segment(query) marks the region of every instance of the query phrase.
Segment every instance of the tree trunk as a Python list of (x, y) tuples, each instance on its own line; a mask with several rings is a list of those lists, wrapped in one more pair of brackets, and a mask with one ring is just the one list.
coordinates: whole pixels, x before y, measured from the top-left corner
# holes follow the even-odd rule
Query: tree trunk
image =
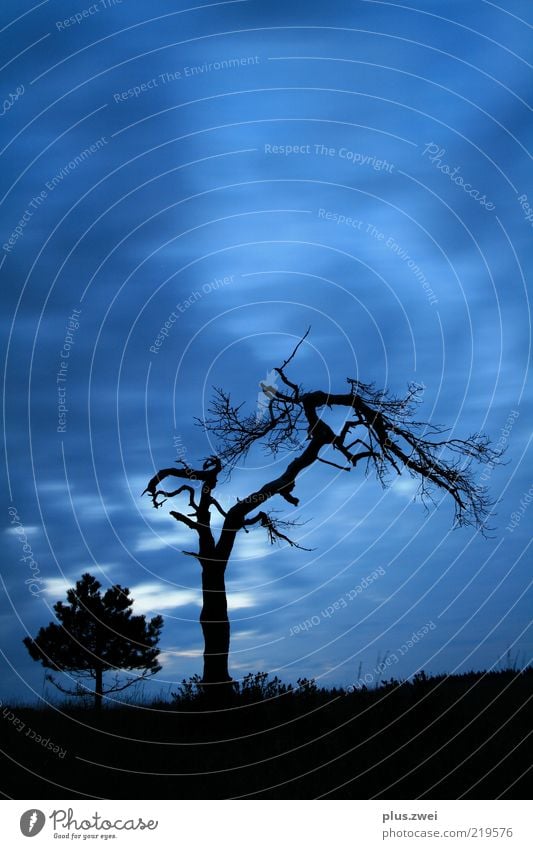
[(204, 638), (204, 664), (202, 684), (206, 686), (207, 691), (218, 697), (222, 695), (231, 693), (233, 689), (233, 683), (228, 671), (228, 660), (230, 640), (230, 626), (227, 609), (227, 601), (224, 576), (226, 564), (202, 562), (202, 581), (203, 605), (200, 616), (200, 621)]
[(97, 711), (101, 710), (102, 706), (103, 675), (103, 671), (102, 666), (98, 665), (95, 670), (95, 681), (94, 702), (94, 706)]

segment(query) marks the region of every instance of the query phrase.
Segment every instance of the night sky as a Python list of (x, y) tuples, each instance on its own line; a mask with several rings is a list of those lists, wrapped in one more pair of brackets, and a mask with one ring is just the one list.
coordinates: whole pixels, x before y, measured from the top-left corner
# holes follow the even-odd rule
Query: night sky
[[(51, 606), (87, 570), (105, 586), (118, 582), (131, 588), (136, 612), (163, 615), (162, 670), (144, 689), (150, 697), (201, 670), (200, 566), (180, 551), (195, 547), (194, 535), (140, 495), (152, 473), (179, 458), (196, 465), (216, 448), (194, 420), (206, 411), (213, 386), (222, 386), (251, 411), (261, 407), (260, 388), (311, 325), (290, 375), (306, 387), (346, 391), (348, 376), (402, 393), (413, 380), (422, 386), (419, 419), (447, 425), (455, 438), (483, 431), (505, 452), (506, 466), (475, 469), (497, 503), (488, 539), (474, 528), (453, 529), (453, 502), (440, 494), (429, 511), (415, 497), (416, 483), (405, 473), (385, 489), (361, 467), (348, 475), (324, 464), (309, 470), (297, 482), (297, 510), (278, 497), (270, 505), (303, 522), (296, 537), (309, 551), (270, 546), (262, 528), (240, 536), (227, 575), (232, 625), (231, 673), (265, 670), (289, 682), (306, 675), (325, 685), (379, 682), (378, 659), (389, 658), (383, 677), (501, 667), (510, 659), (522, 667), (531, 658), (530, 532), (533, 499), (527, 375), (531, 337), (527, 288), (533, 220), (533, 188), (530, 181), (531, 5), (527, 0), (430, 0), (415, 6), (369, 0), (330, 3), (244, 0), (190, 6), (176, 1), (98, 0), (93, 2), (4, 0), (2, 4), (1, 276), (5, 456), (1, 588), (2, 698), (57, 698), (21, 642), (52, 618)], [(287, 454), (273, 460), (258, 449), (219, 486), (218, 498), (227, 507), (286, 466)]]

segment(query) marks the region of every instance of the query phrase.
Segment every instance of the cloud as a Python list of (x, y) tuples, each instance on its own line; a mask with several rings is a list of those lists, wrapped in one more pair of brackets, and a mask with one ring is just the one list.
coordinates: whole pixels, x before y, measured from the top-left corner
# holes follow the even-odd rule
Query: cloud
[(395, 478), (389, 487), (389, 491), (395, 495), (403, 498), (412, 499), (416, 494), (419, 486), (416, 480), (406, 475)]
[(166, 584), (153, 582), (135, 585), (130, 588), (130, 593), (134, 601), (134, 612), (141, 614), (151, 612), (157, 613), (163, 611), (183, 607), (191, 604), (200, 605), (200, 591), (181, 589), (172, 589)]
[(5, 529), (5, 533), (11, 536), (19, 537), (24, 535), (29, 536), (36, 536), (42, 533), (42, 528), (36, 525), (21, 525), (17, 526), (11, 527)]
[(42, 592), (51, 599), (55, 600), (64, 600), (68, 589), (72, 588), (76, 582), (60, 577), (58, 578), (48, 578), (45, 582), (43, 586)]
[[(186, 533), (176, 530), (172, 533), (157, 534), (155, 533), (144, 533), (139, 536), (133, 550), (140, 552), (158, 551), (169, 548), (180, 551), (181, 549), (177, 547), (187, 542), (192, 543), (193, 548), (195, 543), (192, 534), (187, 535)], [(169, 516), (169, 522), (174, 520)]]
[[(76, 570), (72, 570), (71, 576), (67, 575), (44, 579), (41, 592), (52, 600), (64, 600), (66, 596), (67, 591), (75, 586), (76, 582), (82, 577), (80, 576), (88, 571), (86, 564), (80, 564)], [(91, 572), (102, 585), (100, 592), (104, 592), (112, 582), (107, 580), (107, 574), (116, 568), (116, 564), (112, 563), (104, 563), (102, 562), (98, 564), (98, 568), (93, 567)]]
[[(49, 4), (38, 5), (9, 29), (13, 58), (5, 70), (6, 98), (22, 81), (27, 88), (3, 120), (13, 137), (5, 151), (4, 238), (26, 217), (12, 249), (3, 252), (2, 325), (11, 335), (6, 367), (6, 452), (15, 503), (46, 583), (45, 598), (54, 601), (95, 563), (137, 594), (135, 610), (166, 613), (165, 638), (192, 664), (202, 635), (195, 620), (201, 603), (199, 563), (176, 552), (195, 549), (196, 536), (167, 515), (170, 508), (187, 511), (186, 497), (157, 511), (141, 493), (154, 470), (173, 465), (178, 449), (193, 466), (214, 449), (193, 418), (203, 414), (214, 383), (227, 388), (254, 413), (261, 379), (285, 358), (310, 323), (311, 335), (291, 365), (291, 378), (306, 388), (345, 388), (347, 375), (401, 393), (409, 379), (426, 383), (420, 416), (453, 428), (454, 437), (485, 429), (496, 441), (512, 408), (521, 410), (508, 440), (507, 465), (490, 476), (491, 493), (498, 499), (498, 550), (462, 529), (450, 534), (453, 512), (449, 497), (428, 514), (411, 500), (417, 481), (392, 475), (390, 491), (383, 493), (374, 477), (315, 468), (297, 479), (301, 518), (312, 520), (298, 531), (309, 553), (270, 546), (261, 528), (239, 537), (228, 573), (229, 607), (245, 625), (252, 615), (275, 635), (320, 610), (380, 564), (394, 564), (379, 586), (380, 598), (392, 594), (385, 617), (364, 624), (366, 639), (420, 598), (420, 607), (456, 598), (472, 568), (492, 555), (493, 580), (516, 558), (507, 597), (518, 595), (527, 577), (527, 563), (519, 558), (527, 523), (505, 538), (503, 529), (529, 486), (525, 449), (531, 418), (520, 393), (528, 362), (530, 329), (523, 277), (529, 272), (529, 224), (517, 199), (527, 188), (529, 162), (523, 148), (531, 136), (524, 62), (530, 33), (517, 19), (488, 4), (479, 30), (473, 4), (434, 2), (464, 26), (391, 5), (360, 2), (325, 11), (324, 4), (238, 3), (175, 14), (126, 31), (145, 15), (139, 3), (119, 3), (61, 32), (54, 21), (70, 14), (66, 0), (58, 0), (52, 19)], [(261, 663), (291, 664), (307, 675), (352, 653), (362, 631), (321, 655), (326, 623), (305, 636), (264, 649)], [(41, 625), (42, 608), (27, 591), (16, 528), (6, 527), (4, 579), (17, 613), (28, 628)], [(288, 454), (272, 463), (258, 450), (216, 492), (225, 507), (253, 491), (286, 465)], [(75, 306), (82, 310), (66, 373), (67, 430), (57, 433), (58, 374), (67, 318)], [(431, 140), (446, 150), (443, 160), (496, 203), (496, 218), (421, 153)], [(485, 645), (482, 621), (475, 630), (486, 664), (499, 644), (510, 644), (526, 620), (517, 612), (507, 630), (497, 627)], [(101, 135), (108, 143), (67, 173), (41, 204), (29, 204), (50, 179)], [(0, 620), (4, 643), (29, 681), (38, 674), (11, 638), (18, 621), (12, 614)], [(258, 56), (258, 64), (185, 76), (183, 69), (236, 56)], [(475, 589), (465, 589), (456, 602), (459, 620), (493, 586), (483, 570)], [(390, 173), (346, 158), (341, 148), (393, 163)], [(497, 44), (503, 24), (512, 28), (514, 54)], [(113, 95), (154, 79), (158, 83), (118, 101)], [(204, 292), (204, 283), (234, 274), (231, 284)], [(348, 611), (354, 622), (371, 597), (371, 590)], [(439, 298), (430, 305), (416, 265)], [(182, 46), (167, 48), (169, 30), (178, 27)], [(270, 505), (285, 519), (292, 513), (278, 497)], [(453, 628), (441, 622), (442, 644), (453, 637)], [(163, 327), (164, 340), (157, 354), (149, 350)], [(176, 11), (170, 0), (162, 0), (158, 15)], [(298, 641), (315, 654), (303, 660), (296, 649)], [(159, 74), (178, 71), (183, 75), (163, 84)], [(414, 577), (394, 593), (398, 575)], [(309, 147), (309, 153), (286, 153), (287, 146)], [(507, 611), (503, 592), (497, 595), (500, 615)], [(21, 3), (5, 0), (13, 18)], [(171, 583), (177, 563), (183, 587)], [(347, 61), (354, 38), (358, 59)], [(267, 155), (265, 145), (285, 147)], [(153, 49), (146, 51), (147, 25)], [(437, 661), (445, 668), (451, 651)], [(164, 328), (173, 309), (177, 320)]]
[(250, 608), (258, 606), (260, 602), (259, 597), (250, 591), (245, 591), (241, 592), (228, 592), (228, 610), (233, 611), (241, 609)]
[(203, 653), (202, 649), (189, 649), (185, 650), (171, 649), (167, 649), (159, 653), (158, 661), (167, 673), (178, 666), (183, 658), (190, 659), (198, 659), (202, 657)]

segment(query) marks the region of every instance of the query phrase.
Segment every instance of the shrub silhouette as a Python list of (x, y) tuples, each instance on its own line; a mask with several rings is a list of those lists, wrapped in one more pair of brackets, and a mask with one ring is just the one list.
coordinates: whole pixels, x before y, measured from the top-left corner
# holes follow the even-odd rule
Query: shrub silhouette
[[(83, 679), (94, 680), (94, 707), (101, 708), (103, 695), (125, 689), (161, 670), (157, 660), (160, 651), (157, 647), (163, 623), (162, 616), (156, 616), (147, 623), (144, 615), (132, 615), (133, 600), (129, 596), (129, 589), (118, 584), (112, 586), (102, 595), (100, 591), (101, 585), (90, 573), (85, 573), (75, 586), (67, 591), (67, 604), (59, 601), (53, 606), (59, 624), (52, 622), (47, 627), (41, 627), (35, 639), (27, 636), (23, 641), (33, 659), (42, 663), (43, 667), (61, 672), (68, 672), (78, 680), (75, 690), (65, 688), (49, 674), (47, 678), (61, 691), (74, 696), (86, 696), (88, 688)], [(142, 670), (141, 674), (124, 683), (116, 676), (115, 684), (104, 689), (103, 684), (104, 673), (112, 671), (116, 672)]]
[[(270, 701), (282, 697), (290, 697), (297, 701), (321, 697), (329, 691), (318, 687), (314, 679), (298, 678), (296, 685), (284, 682), (277, 676), (271, 678), (267, 672), (260, 671), (246, 674), (241, 681), (233, 681), (233, 702), (237, 705), (251, 705)], [(173, 699), (180, 704), (187, 704), (200, 706), (207, 701), (205, 688), (200, 674), (195, 674), (187, 679), (183, 679), (177, 691), (172, 693)]]

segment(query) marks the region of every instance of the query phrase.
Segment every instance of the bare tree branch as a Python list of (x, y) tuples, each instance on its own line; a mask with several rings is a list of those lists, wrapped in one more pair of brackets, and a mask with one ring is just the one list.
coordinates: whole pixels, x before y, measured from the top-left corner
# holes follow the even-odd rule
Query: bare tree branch
[(299, 526), (300, 522), (275, 519), (271, 513), (260, 511), (257, 515), (248, 519), (244, 520), (243, 526), (246, 527), (259, 523), (267, 530), (270, 543), (273, 544), (280, 541), (285, 541), (292, 547), (307, 551), (311, 551), (313, 549), (306, 548), (297, 543), (286, 535), (283, 530)]
[(227, 517), (227, 512), (223, 509), (218, 501), (212, 495), (211, 497), (211, 504), (216, 507), (216, 508), (223, 517)]
[[(276, 370), (290, 394), (264, 384), (264, 390), (269, 398), (269, 416), (260, 420), (244, 411), (243, 404), (234, 405), (228, 393), (221, 389), (216, 390), (207, 418), (201, 422), (203, 428), (219, 440), (217, 456), (208, 458), (199, 471), (182, 464), (183, 468), (163, 470), (153, 477), (147, 487), (155, 506), (160, 506), (157, 495), (172, 497), (187, 487), (181, 487), (173, 493), (158, 489), (157, 485), (167, 476), (185, 477), (202, 484), (199, 504), (190, 491), (190, 504), (195, 509), (196, 522), (180, 513), (171, 514), (199, 533), (204, 550), (215, 550), (215, 559), (224, 560), (231, 550), (236, 533), (250, 525), (250, 513), (278, 494), (294, 507), (300, 503), (294, 493), (299, 474), (317, 461), (344, 471), (352, 469), (363, 460), (367, 461), (366, 474), (372, 469), (383, 486), (387, 486), (389, 473), (399, 475), (405, 470), (419, 481), (418, 493), (424, 502), (437, 490), (444, 490), (452, 496), (455, 506), (455, 521), (461, 525), (471, 524), (483, 529), (485, 518), (492, 505), (484, 488), (475, 484), (470, 467), (473, 462), (499, 462), (500, 452), (492, 450), (488, 438), (475, 433), (466, 439), (444, 438), (446, 430), (439, 425), (418, 420), (414, 417), (420, 401), (421, 387), (409, 384), (405, 397), (397, 397), (353, 378), (347, 378), (349, 392), (333, 393), (320, 390), (304, 391), (286, 375), (286, 370), (309, 333), (309, 328), (284, 362)], [(230, 468), (255, 445), (261, 445), (274, 456), (283, 449), (295, 452), (283, 472), (225, 511), (212, 494), (222, 467)], [(338, 433), (325, 420), (324, 411), (342, 407), (349, 413)], [(210, 506), (215, 507), (225, 520), (218, 542), (214, 543), (210, 528)], [(349, 465), (342, 465), (320, 455), (323, 448), (329, 447), (341, 454)]]
[(181, 522), (191, 529), (199, 533), (200, 531), (200, 524), (192, 520), (187, 516), (179, 512), (175, 511), (170, 511), (170, 515), (174, 517), (176, 520)]
[(295, 356), (298, 350), (309, 334), (311, 329), (310, 325), (306, 331), (297, 344), (290, 355), (283, 363), (279, 369), (275, 369), (278, 373), (284, 370), (286, 367), (292, 360)]
[(177, 469), (173, 467), (161, 470), (152, 477), (142, 495), (149, 493), (152, 499), (154, 508), (161, 506), (157, 501), (157, 487), (160, 482), (169, 477), (185, 478), (192, 481), (200, 481), (204, 479), (205, 475), (205, 471), (193, 470), (182, 461), (178, 461), (184, 468)]
[(196, 513), (198, 508), (194, 498), (195, 494), (194, 489), (188, 485), (183, 485), (176, 490), (169, 492), (162, 490), (156, 490), (154, 494), (154, 500), (160, 495), (165, 496), (163, 500), (159, 502), (154, 501), (154, 506), (159, 507), (169, 498), (175, 497), (185, 491), (189, 492), (189, 503)]
[(338, 464), (323, 458), (319, 457), (318, 456), (317, 460), (322, 463), (332, 466), (340, 470), (347, 471), (351, 471), (351, 466), (342, 466)]

